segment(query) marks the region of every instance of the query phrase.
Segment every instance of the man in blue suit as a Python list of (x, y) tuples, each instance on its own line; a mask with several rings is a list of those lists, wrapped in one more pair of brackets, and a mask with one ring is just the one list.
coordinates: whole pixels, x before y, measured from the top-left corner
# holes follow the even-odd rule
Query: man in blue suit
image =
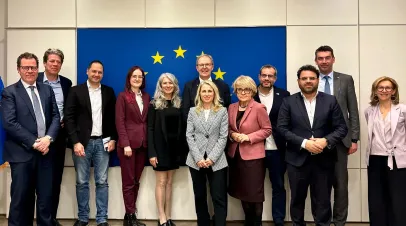
[(56, 101), (60, 115), (61, 121), (61, 127), (53, 145), (55, 151), (52, 153), (53, 163), (53, 171), (52, 212), (52, 216), (55, 226), (62, 226), (56, 219), (59, 204), (61, 183), (64, 169), (65, 156), (65, 152), (67, 145), (67, 134), (64, 127), (63, 112), (67, 97), (72, 84), (71, 80), (59, 74), (64, 60), (64, 53), (60, 50), (51, 48), (46, 50), (43, 57), (43, 64), (46, 71), (38, 73), (37, 83), (43, 83), (51, 86), (54, 92)]
[(35, 194), (37, 198), (37, 225), (53, 226), (51, 213), (52, 205), (52, 160), (51, 156), (53, 139), (57, 137), (60, 126), (60, 118), (54, 92), (50, 86), (41, 84), (36, 82), (38, 74), (38, 58), (34, 54), (26, 52), (20, 55), (17, 60), (17, 70), (22, 78), (16, 83), (11, 85), (3, 90), (0, 106), (2, 113), (3, 126), (6, 132), (6, 137), (3, 156), (5, 161), (10, 162), (12, 183), (11, 184), (11, 199), (8, 224), (10, 226), (22, 226), (33, 225), (33, 215), (35, 199)]

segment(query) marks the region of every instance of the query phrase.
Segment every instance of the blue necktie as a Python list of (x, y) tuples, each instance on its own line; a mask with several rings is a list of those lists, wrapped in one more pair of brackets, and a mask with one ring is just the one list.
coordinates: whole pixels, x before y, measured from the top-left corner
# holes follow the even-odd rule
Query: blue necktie
[(38, 137), (42, 137), (45, 136), (46, 129), (45, 126), (44, 120), (42, 116), (39, 100), (37, 96), (34, 91), (35, 86), (29, 86), (30, 90), (31, 88), (31, 93), (35, 115), (36, 120), (37, 124)]
[(324, 76), (325, 82), (325, 88), (324, 93), (332, 95), (331, 94), (331, 93), (329, 81), (329, 77), (328, 76)]

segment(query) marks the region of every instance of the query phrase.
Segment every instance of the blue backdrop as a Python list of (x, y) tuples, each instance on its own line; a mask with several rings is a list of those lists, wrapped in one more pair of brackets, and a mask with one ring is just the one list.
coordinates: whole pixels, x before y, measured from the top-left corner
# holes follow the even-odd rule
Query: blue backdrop
[[(158, 76), (166, 71), (172, 73), (178, 78), (181, 92), (185, 83), (198, 76), (195, 66), (196, 62), (196, 57), (204, 52), (213, 56), (214, 62), (213, 79), (222, 79), (231, 86), (232, 82), (240, 75), (249, 75), (258, 83), (258, 73), (261, 66), (265, 64), (273, 64), (278, 70), (278, 78), (276, 86), (286, 89), (286, 27), (257, 27), (253, 28), (156, 28), (152, 29), (146, 28), (122, 28), (78, 29), (77, 38), (77, 81), (79, 85), (87, 80), (86, 70), (90, 61), (97, 59), (104, 63), (104, 75), (102, 83), (115, 89), (116, 95), (124, 89), (126, 74), (130, 67), (137, 65), (142, 67), (146, 73), (146, 91), (153, 97)], [(111, 165), (117, 165), (119, 161), (114, 157)], [(236, 101), (235, 94), (232, 101)]]

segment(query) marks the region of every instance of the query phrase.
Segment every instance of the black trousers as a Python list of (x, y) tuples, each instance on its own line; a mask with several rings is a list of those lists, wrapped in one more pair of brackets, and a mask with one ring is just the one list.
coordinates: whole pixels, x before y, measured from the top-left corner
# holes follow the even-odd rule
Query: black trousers
[(54, 149), (52, 154), (53, 164), (53, 178), (52, 201), (52, 216), (55, 220), (56, 218), (59, 204), (60, 194), (60, 190), (61, 186), (65, 160), (65, 153), (67, 145), (66, 136), (65, 130), (61, 130), (58, 135), (53, 144), (53, 149)]
[(306, 161), (300, 168), (287, 163), (287, 169), (291, 191), (291, 201), (290, 206), (291, 218), (294, 226), (306, 226), (304, 219), (305, 202), (307, 197), (308, 188), (310, 185), (311, 206), (312, 212), (316, 226), (330, 226), (332, 214), (330, 196), (331, 198), (331, 193), (334, 174), (334, 163), (331, 168), (322, 167), (319, 162), (315, 161), (315, 157), (309, 156)]
[[(26, 162), (10, 163), (12, 183), (11, 184), (11, 199), (8, 223), (9, 226), (22, 226), (33, 225), (35, 199), (36, 201), (36, 210), (37, 217), (36, 221), (38, 226), (53, 226), (53, 223), (51, 215), (52, 181), (52, 159), (50, 155), (43, 156), (38, 151), (32, 159)], [(29, 150), (34, 152), (34, 150)]]
[(406, 202), (406, 169), (398, 169), (394, 158), (393, 157), (394, 165), (393, 171), (388, 168), (388, 156), (379, 156), (371, 155), (369, 158), (369, 165), (367, 169), (368, 175), (368, 202), (369, 210), (370, 226), (402, 226), (406, 225), (406, 210), (405, 206)]
[(335, 164), (335, 169), (333, 185), (334, 191), (333, 189), (334, 194), (333, 213), (333, 221), (335, 226), (343, 226), (346, 224), (348, 213), (348, 171), (347, 167), (348, 163), (348, 148), (344, 146), (345, 145), (341, 142), (336, 145), (337, 151), (337, 161)]
[(214, 207), (214, 225), (219, 226), (226, 226), (227, 210), (228, 201), (227, 190), (227, 167), (220, 170), (213, 172), (211, 168), (202, 168), (198, 170), (189, 167), (193, 183), (194, 194), (195, 200), (195, 207), (197, 216), (197, 220), (198, 226), (210, 226), (210, 216), (208, 211), (207, 198), (206, 183), (208, 179), (213, 205)]

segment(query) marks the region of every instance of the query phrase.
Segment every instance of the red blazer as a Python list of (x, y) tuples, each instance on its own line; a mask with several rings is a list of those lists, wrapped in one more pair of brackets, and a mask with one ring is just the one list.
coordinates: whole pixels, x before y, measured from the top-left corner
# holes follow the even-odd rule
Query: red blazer
[(133, 149), (143, 147), (147, 147), (147, 116), (148, 108), (150, 100), (148, 93), (142, 91), (143, 108), (142, 115), (135, 98), (135, 96), (132, 92), (124, 91), (126, 92), (121, 92), (118, 96), (116, 104), (116, 127), (118, 135), (118, 147), (123, 148), (129, 146)]
[(229, 118), (229, 133), (230, 137), (233, 132), (246, 134), (250, 138), (250, 142), (243, 142), (242, 144), (234, 141), (233, 140), (229, 146), (228, 154), (230, 157), (234, 157), (238, 143), (239, 145), (239, 150), (242, 160), (250, 160), (264, 158), (265, 156), (265, 139), (272, 134), (272, 130), (270, 121), (267, 113), (266, 108), (263, 104), (259, 103), (252, 99), (249, 103), (241, 121), (239, 129), (237, 129), (236, 123), (236, 119), (239, 106), (238, 107), (238, 102), (230, 105), (228, 110)]

